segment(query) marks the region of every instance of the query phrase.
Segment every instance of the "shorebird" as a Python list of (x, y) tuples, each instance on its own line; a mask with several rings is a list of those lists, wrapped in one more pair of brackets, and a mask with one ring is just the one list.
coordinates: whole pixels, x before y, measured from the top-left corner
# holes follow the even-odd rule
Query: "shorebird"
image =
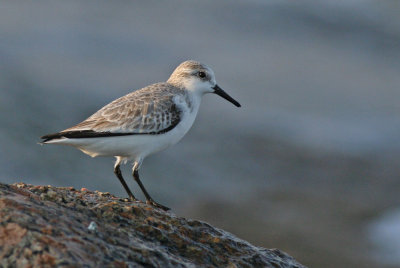
[(128, 161), (133, 161), (132, 175), (146, 197), (146, 203), (165, 210), (170, 209), (154, 201), (148, 193), (139, 178), (139, 169), (145, 157), (177, 143), (190, 129), (196, 117), (203, 95), (210, 93), (215, 93), (238, 107), (242, 106), (218, 86), (212, 69), (206, 65), (196, 61), (189, 60), (182, 63), (176, 68), (166, 82), (156, 83), (130, 93), (111, 102), (77, 125), (56, 133), (43, 136), (41, 144), (51, 144), (70, 145), (93, 157), (100, 156), (111, 156), (116, 157), (114, 172), (126, 191), (131, 200), (137, 200), (123, 178), (119, 165)]

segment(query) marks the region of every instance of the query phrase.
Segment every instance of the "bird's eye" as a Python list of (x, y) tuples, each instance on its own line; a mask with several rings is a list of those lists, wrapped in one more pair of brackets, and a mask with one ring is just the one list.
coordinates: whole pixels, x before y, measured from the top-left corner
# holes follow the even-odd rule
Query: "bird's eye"
[(198, 76), (201, 78), (205, 78), (206, 77), (206, 73), (201, 71), (199, 73), (198, 71)]

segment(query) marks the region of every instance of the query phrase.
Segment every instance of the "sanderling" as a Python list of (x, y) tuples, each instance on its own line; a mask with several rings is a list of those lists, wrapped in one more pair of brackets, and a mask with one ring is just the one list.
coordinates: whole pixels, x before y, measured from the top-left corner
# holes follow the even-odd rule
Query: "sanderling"
[(100, 156), (116, 156), (114, 171), (130, 198), (136, 200), (123, 178), (120, 168), (121, 162), (133, 161), (133, 176), (144, 194), (148, 204), (166, 210), (170, 209), (154, 201), (148, 193), (139, 178), (139, 169), (145, 157), (151, 154), (162, 150), (178, 142), (187, 132), (191, 127), (197, 114), (203, 94), (214, 93), (233, 103), (236, 107), (240, 107), (239, 103), (231, 97), (217, 85), (213, 70), (206, 65), (195, 61), (190, 60), (182, 63), (177, 67), (166, 82), (156, 83), (128, 94), (113, 101), (79, 124), (60, 132), (43, 136), (42, 144), (57, 144), (74, 146), (83, 152), (93, 157)]

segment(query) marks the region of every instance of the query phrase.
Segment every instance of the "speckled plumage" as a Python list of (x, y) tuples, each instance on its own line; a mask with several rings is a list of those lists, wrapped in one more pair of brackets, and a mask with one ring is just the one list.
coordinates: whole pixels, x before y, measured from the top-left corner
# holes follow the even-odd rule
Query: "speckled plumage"
[(102, 108), (84, 121), (76, 125), (61, 132), (81, 130), (93, 130), (99, 132), (113, 132), (146, 133), (159, 132), (172, 126), (177, 124), (180, 119), (180, 112), (173, 98), (180, 98), (185, 99), (185, 93), (183, 90), (166, 83), (157, 83), (133, 92), (115, 100)]

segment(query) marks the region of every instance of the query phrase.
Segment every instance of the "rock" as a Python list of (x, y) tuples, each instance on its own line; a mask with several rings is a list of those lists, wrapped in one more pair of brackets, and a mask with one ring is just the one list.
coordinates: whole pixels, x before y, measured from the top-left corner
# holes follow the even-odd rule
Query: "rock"
[(80, 191), (70, 187), (35, 186), (19, 183), (12, 185), (0, 184), (0, 267), (7, 267), (199, 267), (305, 267), (285, 253), (277, 249), (266, 249), (254, 246), (229, 233), (211, 226), (204, 222), (178, 217), (172, 213), (156, 209), (142, 202), (133, 202), (118, 198), (108, 193), (93, 192), (86, 189)]

